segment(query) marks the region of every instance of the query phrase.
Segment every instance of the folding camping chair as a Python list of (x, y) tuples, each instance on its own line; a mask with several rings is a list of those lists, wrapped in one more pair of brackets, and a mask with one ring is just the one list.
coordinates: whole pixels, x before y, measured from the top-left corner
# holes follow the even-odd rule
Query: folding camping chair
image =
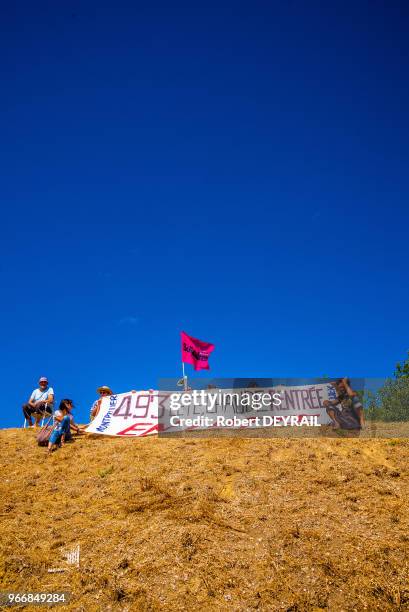
[[(51, 413), (47, 412), (48, 403), (45, 404), (45, 409), (41, 414), (40, 427), (43, 427), (45, 420), (51, 416), (52, 416), (52, 424), (54, 424), (54, 415), (53, 404), (50, 405), (51, 409)], [(27, 420), (28, 419), (24, 418), (23, 428), (27, 428)]]

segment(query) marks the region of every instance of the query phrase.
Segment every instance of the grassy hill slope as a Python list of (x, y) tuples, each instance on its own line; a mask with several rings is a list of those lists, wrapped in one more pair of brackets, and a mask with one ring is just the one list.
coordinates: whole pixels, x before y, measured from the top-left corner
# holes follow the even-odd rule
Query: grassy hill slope
[[(1, 513), (0, 539), (1, 543), (0, 590), (27, 591), (70, 591), (74, 595), (64, 610), (204, 610), (356, 610), (409, 610), (409, 479), (408, 474), (409, 444), (408, 440), (191, 438), (183, 439), (83, 437), (47, 458), (45, 449), (37, 447), (33, 430), (4, 430), (0, 432), (2, 462), (0, 487)], [(79, 569), (64, 565), (62, 554), (79, 543), (81, 556)], [(68, 567), (64, 573), (48, 573), (51, 568)]]

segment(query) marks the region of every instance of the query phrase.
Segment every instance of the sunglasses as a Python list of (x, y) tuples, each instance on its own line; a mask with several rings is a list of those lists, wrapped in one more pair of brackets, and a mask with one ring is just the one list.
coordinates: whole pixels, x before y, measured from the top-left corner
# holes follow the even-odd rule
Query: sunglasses
[(102, 391), (101, 390), (100, 395), (109, 395), (111, 394), (107, 391)]

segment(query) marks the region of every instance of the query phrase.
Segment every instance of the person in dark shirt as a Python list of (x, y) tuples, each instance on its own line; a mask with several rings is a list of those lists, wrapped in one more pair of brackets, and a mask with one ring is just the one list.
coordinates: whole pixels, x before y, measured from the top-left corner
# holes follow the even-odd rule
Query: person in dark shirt
[(323, 403), (335, 429), (341, 428), (347, 430), (361, 430), (364, 426), (364, 413), (362, 404), (356, 392), (352, 389), (348, 378), (340, 378), (334, 384), (337, 394), (337, 399), (324, 401)]

